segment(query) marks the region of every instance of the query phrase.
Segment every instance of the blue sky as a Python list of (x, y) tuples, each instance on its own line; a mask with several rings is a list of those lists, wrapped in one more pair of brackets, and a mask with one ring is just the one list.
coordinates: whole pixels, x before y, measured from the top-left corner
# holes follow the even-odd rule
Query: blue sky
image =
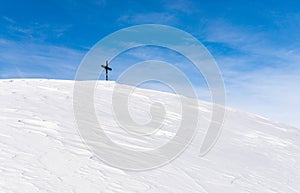
[[(141, 1), (71, 0), (36, 1), (32, 0), (26, 1), (6, 1), (0, 0), (0, 78), (39, 78), (74, 79), (77, 68), (86, 52), (98, 41), (114, 31), (134, 25), (152, 23), (169, 25), (184, 30), (199, 39), (208, 49), (215, 58), (222, 72), (226, 87), (227, 105), (269, 117), (274, 120), (300, 127), (300, 102), (299, 98), (300, 90), (300, 1), (197, 1), (181, 0)], [(113, 66), (125, 61), (130, 62), (148, 59), (153, 56), (160, 57), (167, 57), (173, 54), (156, 48), (143, 48), (138, 51), (132, 50), (111, 62)], [(113, 71), (111, 78), (115, 80), (120, 72)], [(198, 80), (191, 74), (191, 78), (195, 84)]]

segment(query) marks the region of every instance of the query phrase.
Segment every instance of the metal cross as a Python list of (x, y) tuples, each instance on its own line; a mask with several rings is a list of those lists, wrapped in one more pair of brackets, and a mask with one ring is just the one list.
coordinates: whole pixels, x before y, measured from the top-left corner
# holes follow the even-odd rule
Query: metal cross
[(108, 67), (108, 62), (106, 59), (106, 65), (102, 65), (100, 66), (106, 70), (106, 81), (108, 81), (108, 70), (111, 71), (112, 71), (112, 68)]

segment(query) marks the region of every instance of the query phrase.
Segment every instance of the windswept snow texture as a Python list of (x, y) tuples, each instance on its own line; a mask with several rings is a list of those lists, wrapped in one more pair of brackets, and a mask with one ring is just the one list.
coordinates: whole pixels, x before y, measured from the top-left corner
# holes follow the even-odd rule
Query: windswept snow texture
[[(74, 82), (59, 80), (1, 80), (0, 109), (0, 192), (9, 193), (51, 192), (56, 193), (97, 193), (124, 193), (128, 192), (149, 193), (161, 192), (166, 193), (247, 193), (300, 193), (300, 133), (298, 129), (279, 124), (258, 116), (227, 108), (223, 129), (219, 139), (214, 148), (204, 157), (199, 157), (200, 146), (204, 137), (211, 113), (209, 103), (199, 101), (199, 108), (201, 115), (197, 134), (188, 149), (171, 163), (157, 169), (140, 172), (125, 171), (111, 167), (105, 164), (89, 151), (82, 141), (76, 128), (73, 113), (72, 98)], [(95, 103), (98, 119), (110, 138), (116, 142), (132, 148), (140, 146), (144, 148), (152, 148), (163, 144), (173, 136), (180, 121), (180, 108), (176, 95), (147, 90), (136, 90), (130, 100), (130, 110), (135, 121), (142, 123), (149, 120), (149, 105), (155, 101), (165, 102), (167, 116), (163, 130), (155, 133), (150, 137), (133, 140), (125, 135), (114, 119), (111, 107), (111, 94), (115, 82), (99, 82), (95, 95)]]

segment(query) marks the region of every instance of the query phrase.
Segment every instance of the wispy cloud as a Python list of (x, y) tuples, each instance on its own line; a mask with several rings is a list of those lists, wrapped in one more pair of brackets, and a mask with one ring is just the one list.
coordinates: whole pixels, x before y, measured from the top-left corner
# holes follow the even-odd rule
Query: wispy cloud
[(14, 24), (12, 23), (16, 23), (14, 19), (13, 21), (13, 19), (6, 16), (2, 16), (2, 19), (9, 23)]
[(128, 24), (147, 24), (152, 23), (169, 24), (176, 23), (177, 20), (174, 14), (167, 13), (161, 12), (152, 12), (148, 13), (138, 13), (122, 15), (118, 20), (120, 22)]
[[(297, 99), (300, 94), (300, 87), (298, 83), (300, 82), (300, 50), (296, 47), (290, 47), (284, 46), (279, 42), (275, 43), (268, 38), (268, 34), (261, 30), (255, 30), (247, 26), (235, 26), (223, 20), (211, 21), (206, 32), (206, 41), (221, 44), (234, 50), (236, 53), (229, 54), (216, 51), (216, 59), (222, 71), (226, 84), (228, 105), (263, 115), (277, 121), (288, 123), (296, 126), (300, 126), (300, 122), (298, 116), (300, 113), (300, 101)], [(210, 49), (214, 52), (214, 48)]]
[(43, 41), (47, 40), (50, 38), (58, 38), (65, 34), (64, 33), (68, 31), (72, 26), (71, 24), (65, 25), (52, 25), (45, 23), (35, 22), (31, 22), (27, 24), (22, 24), (11, 18), (4, 16), (3, 15), (2, 20), (6, 23), (3, 25), (10, 37), (28, 40)]
[(24, 78), (40, 77), (49, 78), (65, 78), (70, 79), (74, 78), (77, 67), (85, 53), (85, 51), (83, 51), (62, 47), (52, 45), (31, 43), (18, 42), (4, 39), (0, 39), (0, 64), (3, 68), (0, 68), (0, 78), (9, 78), (7, 77)]
[(190, 14), (196, 11), (197, 11), (197, 9), (193, 2), (189, 0), (171, 0), (173, 1), (168, 0), (164, 0), (162, 1), (166, 10), (171, 11), (176, 11), (181, 12), (186, 14)]

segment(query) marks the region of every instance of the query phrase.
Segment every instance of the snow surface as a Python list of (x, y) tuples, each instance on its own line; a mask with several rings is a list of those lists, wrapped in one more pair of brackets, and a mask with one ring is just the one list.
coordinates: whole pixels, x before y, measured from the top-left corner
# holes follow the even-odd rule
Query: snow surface
[[(15, 192), (24, 193), (31, 192), (92, 193), (97, 192), (110, 193), (140, 192), (185, 193), (244, 193), (248, 192), (263, 193), (300, 193), (300, 133), (298, 129), (273, 122), (265, 118), (233, 109), (227, 108), (224, 125), (220, 138), (212, 150), (203, 157), (199, 156), (200, 145), (205, 134), (205, 129), (209, 122), (211, 105), (207, 102), (199, 101), (199, 109), (201, 113), (199, 128), (196, 136), (185, 152), (169, 164), (159, 168), (140, 172), (124, 171), (107, 165), (97, 158), (86, 146), (82, 141), (76, 128), (73, 113), (72, 98), (74, 82), (62, 80), (1, 80), (0, 109), (0, 192), (8, 193)], [(129, 147), (141, 147), (150, 148), (162, 145), (173, 136), (180, 121), (180, 108), (177, 97), (171, 94), (148, 90), (137, 90), (132, 95), (130, 110), (135, 120), (142, 123), (149, 120), (148, 106), (155, 101), (164, 102), (167, 111), (166, 124), (164, 129), (140, 140), (132, 140), (124, 135), (113, 118), (111, 107), (111, 94), (115, 82), (99, 82), (95, 95), (95, 105), (98, 119), (111, 139)]]

